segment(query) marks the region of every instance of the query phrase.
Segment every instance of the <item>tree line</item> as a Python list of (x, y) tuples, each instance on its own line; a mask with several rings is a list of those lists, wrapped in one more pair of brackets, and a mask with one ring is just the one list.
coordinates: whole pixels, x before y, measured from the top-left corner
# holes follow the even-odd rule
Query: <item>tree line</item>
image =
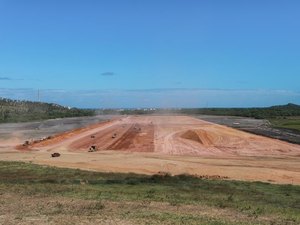
[(91, 116), (95, 114), (94, 110), (86, 109), (82, 109), (66, 107), (57, 104), (27, 101), (13, 100), (4, 98), (0, 98), (0, 122), (23, 122), (39, 120), (59, 118), (68, 117)]

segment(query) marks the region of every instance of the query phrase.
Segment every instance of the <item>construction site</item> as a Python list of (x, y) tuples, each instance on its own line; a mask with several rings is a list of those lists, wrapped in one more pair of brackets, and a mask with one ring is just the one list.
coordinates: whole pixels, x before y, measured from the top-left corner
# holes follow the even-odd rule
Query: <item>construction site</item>
[(169, 173), (173, 175), (184, 174), (213, 177), (222, 177), (227, 179), (257, 181), (287, 184), (300, 184), (300, 146), (295, 144), (253, 134), (188, 116), (113, 116), (95, 120), (95, 118), (88, 122), (72, 129), (58, 131), (57, 126), (58, 121), (51, 127), (40, 128), (39, 132), (49, 136), (37, 138), (33, 131), (30, 138), (30, 129), (37, 129), (27, 125), (25, 130), (10, 132), (11, 136), (2, 141), (0, 150), (1, 160), (14, 161), (28, 161), (33, 163), (105, 172), (128, 172), (146, 174)]

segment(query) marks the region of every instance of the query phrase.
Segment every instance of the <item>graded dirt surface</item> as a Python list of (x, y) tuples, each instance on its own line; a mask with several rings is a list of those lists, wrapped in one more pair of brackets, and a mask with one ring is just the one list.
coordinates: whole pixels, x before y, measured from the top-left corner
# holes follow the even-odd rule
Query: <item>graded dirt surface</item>
[[(268, 120), (264, 119), (257, 119), (245, 117), (229, 116), (202, 115), (194, 115), (193, 117), (203, 120), (218, 124), (228, 126), (237, 129), (255, 134), (273, 138), (285, 141), (292, 143), (299, 144), (300, 146), (300, 132), (294, 129), (278, 128), (273, 126)], [(288, 122), (288, 119), (285, 120)]]
[[(11, 160), (30, 161), (34, 163), (98, 171), (117, 172), (127, 172), (153, 174), (160, 172), (167, 172), (173, 174), (181, 174), (185, 173), (202, 176), (216, 176), (226, 177), (230, 179), (260, 181), (280, 183), (300, 184), (300, 146), (269, 138), (248, 133), (224, 126), (208, 122), (187, 116), (129, 116), (89, 125), (85, 127), (54, 135), (51, 139), (31, 144), (22, 148), (22, 143), (18, 143), (17, 149), (5, 147), (0, 148), (0, 160)], [(62, 155), (57, 158), (49, 157), (52, 152), (58, 152)], [(89, 152), (91, 145), (95, 148), (95, 152)]]

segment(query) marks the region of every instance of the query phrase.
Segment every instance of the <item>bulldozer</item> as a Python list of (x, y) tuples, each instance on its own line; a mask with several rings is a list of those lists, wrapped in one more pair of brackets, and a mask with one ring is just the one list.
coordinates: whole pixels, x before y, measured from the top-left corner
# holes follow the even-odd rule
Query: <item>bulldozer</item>
[(97, 147), (94, 145), (93, 145), (89, 148), (89, 152), (93, 152), (97, 151)]

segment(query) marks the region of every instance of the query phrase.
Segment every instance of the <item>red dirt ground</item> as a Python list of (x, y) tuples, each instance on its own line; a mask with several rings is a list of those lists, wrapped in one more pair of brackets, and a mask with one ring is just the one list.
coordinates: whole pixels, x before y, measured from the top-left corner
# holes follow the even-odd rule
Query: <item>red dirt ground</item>
[[(29, 160), (37, 163), (105, 171), (147, 173), (156, 173), (160, 171), (169, 172), (173, 174), (188, 173), (197, 175), (224, 176), (234, 179), (259, 180), (283, 183), (300, 183), (300, 146), (277, 140), (248, 133), (186, 116), (132, 116), (118, 119), (55, 135), (55, 137), (51, 139), (32, 144), (26, 147), (28, 153), (24, 155), (11, 154), (7, 151), (1, 155), (4, 159)], [(55, 161), (49, 159), (49, 152), (59, 151), (62, 155)], [(92, 145), (96, 145), (96, 152), (88, 152)]]
[[(153, 125), (135, 124), (124, 124), (122, 125), (115, 125), (104, 130), (93, 134), (90, 136), (86, 136), (74, 142), (70, 145), (70, 149), (75, 150), (81, 150), (86, 151), (91, 145), (96, 146), (96, 149), (101, 150), (119, 150), (141, 152), (154, 152), (154, 130)], [(117, 134), (115, 138), (113, 138), (113, 134)], [(94, 136), (94, 138), (91, 137)]]

